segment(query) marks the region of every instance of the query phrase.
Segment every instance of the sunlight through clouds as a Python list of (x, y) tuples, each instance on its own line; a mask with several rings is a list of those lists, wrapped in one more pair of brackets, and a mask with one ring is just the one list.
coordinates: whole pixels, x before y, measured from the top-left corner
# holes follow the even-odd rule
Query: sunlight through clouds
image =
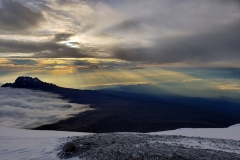
[[(194, 1), (184, 0), (180, 1), (162, 0), (153, 0), (149, 1), (141, 0), (66, 0), (1, 0), (0, 11), (0, 83), (12, 82), (16, 77), (25, 75), (37, 77), (45, 81), (65, 87), (94, 89), (124, 86), (141, 86), (154, 85), (156, 90), (162, 90), (170, 94), (205, 96), (204, 91), (208, 97), (215, 94), (219, 96), (232, 95), (240, 90), (238, 85), (240, 64), (239, 43), (240, 9), (237, 1), (233, 0), (226, 2), (219, 0), (210, 1), (208, 0)], [(219, 81), (220, 78), (227, 79), (225, 82)], [(214, 90), (211, 94), (208, 90)]]

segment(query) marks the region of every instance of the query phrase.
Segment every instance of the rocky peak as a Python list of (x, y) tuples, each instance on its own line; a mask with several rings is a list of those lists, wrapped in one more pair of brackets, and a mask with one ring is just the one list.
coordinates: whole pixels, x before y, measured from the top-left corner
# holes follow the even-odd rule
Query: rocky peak
[(19, 85), (24, 85), (31, 84), (36, 85), (40, 83), (44, 83), (42, 81), (37, 78), (34, 78), (26, 76), (20, 76), (22, 77), (18, 77), (15, 81), (14, 84)]
[(44, 88), (56, 86), (56, 85), (44, 82), (35, 77), (36, 78), (34, 78), (27, 76), (21, 76), (17, 78), (14, 83), (7, 83), (2, 85), (1, 87), (5, 87), (22, 88), (40, 88), (38, 89)]

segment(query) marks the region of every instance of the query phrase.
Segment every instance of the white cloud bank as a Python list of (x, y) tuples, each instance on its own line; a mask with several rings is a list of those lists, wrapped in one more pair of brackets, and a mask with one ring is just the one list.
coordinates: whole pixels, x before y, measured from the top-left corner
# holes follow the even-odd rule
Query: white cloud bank
[[(12, 127), (17, 128), (33, 128), (44, 124), (48, 124), (56, 122), (60, 120), (65, 119), (81, 112), (88, 110), (90, 110), (89, 106), (77, 104), (69, 103), (65, 100), (60, 99), (60, 95), (40, 91), (24, 89), (0, 88), (0, 126)], [(73, 107), (68, 108), (70, 104)]]

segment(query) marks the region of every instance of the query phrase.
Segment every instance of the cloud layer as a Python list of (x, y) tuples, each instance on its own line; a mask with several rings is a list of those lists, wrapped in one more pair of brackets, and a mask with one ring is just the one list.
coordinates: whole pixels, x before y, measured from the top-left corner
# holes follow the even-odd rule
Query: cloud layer
[(45, 124), (50, 124), (69, 117), (76, 114), (91, 109), (85, 105), (75, 104), (69, 103), (65, 100), (60, 99), (58, 95), (50, 93), (39, 91), (23, 89), (0, 88), (0, 126), (4, 126), (18, 128), (33, 128)]
[(206, 31), (190, 35), (178, 36), (174, 38), (166, 38), (164, 42), (162, 39), (157, 39), (153, 45), (149, 47), (121, 47), (123, 48), (117, 47), (115, 48), (113, 54), (115, 58), (124, 59), (130, 61), (143, 61), (145, 60), (155, 62), (163, 63), (186, 62), (199, 62), (220, 61), (222, 60), (227, 61), (233, 59), (240, 59), (240, 55), (238, 53), (240, 50), (240, 46), (238, 42), (240, 42), (240, 32), (238, 32), (240, 28), (240, 19), (236, 22), (232, 23), (213, 28)]
[(239, 54), (239, 36), (240, 20), (239, 1), (235, 0), (226, 2), (221, 0), (208, 1), (208, 0), (197, 1), (181, 0), (183, 1), (169, 0), (152, 0), (151, 2), (142, 0), (114, 0), (110, 1), (106, 0), (87, 0), (89, 1), (75, 0), (62, 1), (56, 0), (38, 0), (34, 1), (28, 0), (2, 0), (0, 7), (0, 34), (2, 35), (0, 41), (0, 57), (49, 58), (115, 58), (128, 61), (146, 61), (150, 63), (170, 64), (173, 63), (210, 63), (223, 62), (229, 64), (233, 62), (238, 63), (240, 58)]
[(42, 13), (40, 12), (35, 12), (33, 11), (29, 8), (15, 1), (11, 0), (2, 0), (2, 8), (0, 8), (0, 30), (6, 31), (7, 32), (11, 32), (15, 33), (25, 31), (31, 29), (35, 29), (40, 26), (40, 24), (46, 21)]

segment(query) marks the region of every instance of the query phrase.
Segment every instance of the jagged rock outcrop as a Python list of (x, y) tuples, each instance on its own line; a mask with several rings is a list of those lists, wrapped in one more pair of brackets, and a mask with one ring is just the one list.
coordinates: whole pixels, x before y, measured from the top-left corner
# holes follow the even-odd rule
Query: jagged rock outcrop
[(47, 88), (51, 87), (49, 88), (57, 87), (56, 85), (51, 83), (47, 83), (42, 81), (37, 78), (34, 78), (26, 76), (21, 76), (17, 78), (14, 83), (7, 83), (2, 85), (1, 87), (5, 87), (22, 88), (27, 88), (40, 89)]

